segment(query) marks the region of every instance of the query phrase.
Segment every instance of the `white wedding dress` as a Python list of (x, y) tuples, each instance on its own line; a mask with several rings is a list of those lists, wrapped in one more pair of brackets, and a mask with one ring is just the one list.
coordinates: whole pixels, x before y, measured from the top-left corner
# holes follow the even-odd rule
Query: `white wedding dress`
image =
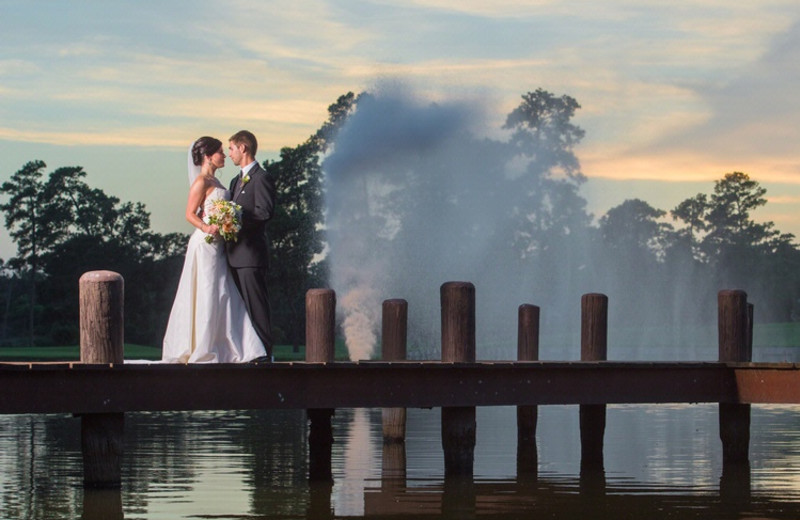
[[(218, 237), (210, 244), (205, 241), (206, 234), (197, 228), (189, 239), (183, 269), (163, 342), (162, 363), (236, 363), (249, 361), (267, 354), (250, 321), (242, 298), (229, 272), (222, 239)], [(208, 215), (208, 209), (213, 200), (230, 197), (230, 191), (218, 187), (206, 198), (204, 215)]]

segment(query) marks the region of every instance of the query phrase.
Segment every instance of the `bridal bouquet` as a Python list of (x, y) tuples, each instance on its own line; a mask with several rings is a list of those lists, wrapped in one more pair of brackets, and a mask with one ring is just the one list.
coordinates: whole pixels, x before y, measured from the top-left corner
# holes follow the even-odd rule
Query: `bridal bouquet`
[[(222, 199), (217, 199), (211, 202), (211, 206), (208, 210), (208, 224), (218, 225), (220, 236), (226, 241), (236, 241), (238, 233), (241, 227), (241, 206), (233, 202)], [(214, 239), (214, 235), (207, 235), (205, 239), (207, 243), (211, 243)]]

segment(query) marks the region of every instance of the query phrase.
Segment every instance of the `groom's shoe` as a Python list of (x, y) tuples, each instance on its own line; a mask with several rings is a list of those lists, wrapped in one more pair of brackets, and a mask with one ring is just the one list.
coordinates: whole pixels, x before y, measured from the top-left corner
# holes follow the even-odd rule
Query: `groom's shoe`
[(249, 363), (254, 364), (266, 364), (273, 363), (274, 361), (274, 357), (269, 355), (264, 355), (266, 356), (261, 356), (254, 359), (249, 362)]

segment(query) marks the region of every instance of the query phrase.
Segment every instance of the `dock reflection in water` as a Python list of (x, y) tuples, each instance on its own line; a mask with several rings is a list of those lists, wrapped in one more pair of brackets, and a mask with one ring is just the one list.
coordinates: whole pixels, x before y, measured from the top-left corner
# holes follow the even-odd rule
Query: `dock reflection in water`
[(474, 479), (444, 479), (438, 410), (408, 410), (408, 438), (405, 444), (382, 445), (380, 410), (338, 410), (334, 419), (333, 481), (309, 484), (305, 419), (302, 411), (277, 411), (126, 414), (126, 446), (122, 490), (82, 490), (79, 421), (71, 416), (0, 416), (0, 518), (166, 519), (193, 518), (275, 519), (280, 518), (522, 518), (737, 518), (800, 518), (800, 408), (793, 406), (753, 406), (750, 468), (722, 472), (717, 405), (625, 406), (608, 406), (604, 471), (581, 473), (577, 406), (540, 406), (537, 438), (538, 466), (517, 474), (515, 408), (478, 408)]

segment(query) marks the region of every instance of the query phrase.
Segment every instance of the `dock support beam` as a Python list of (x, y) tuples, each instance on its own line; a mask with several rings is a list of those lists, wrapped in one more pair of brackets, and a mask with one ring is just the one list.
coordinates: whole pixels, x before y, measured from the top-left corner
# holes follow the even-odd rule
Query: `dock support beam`
[[(581, 303), (581, 361), (607, 361), (607, 324), (608, 302), (607, 295), (591, 293), (582, 296)], [(606, 419), (606, 404), (597, 405), (579, 405), (581, 448), (581, 468), (587, 470), (602, 470), (604, 465), (603, 452), (603, 444)]]
[[(306, 294), (306, 362), (319, 363), (326, 363), (333, 362), (335, 357), (335, 313), (336, 297), (334, 291), (330, 289), (310, 289)], [(332, 481), (332, 471), (331, 462), (333, 439), (332, 419), (335, 409), (307, 409), (307, 415), (309, 422), (309, 479), (313, 481)]]
[[(474, 363), (476, 359), (475, 326), (475, 286), (468, 282), (446, 282), (440, 288), (441, 311), (442, 363), (457, 363), (461, 362)], [(476, 440), (476, 408), (472, 407), (443, 407), (441, 411), (441, 430), (445, 467), (445, 476), (473, 476), (474, 452)]]
[[(538, 418), (538, 407), (534, 404), (524, 406), (517, 406), (517, 476), (526, 475), (535, 477), (538, 473), (538, 458), (536, 440), (536, 434)], [(518, 335), (517, 356), (519, 361), (537, 361), (539, 357), (539, 332), (540, 310), (538, 306), (527, 304), (523, 304), (518, 307)]]
[[(82, 275), (79, 282), (80, 361), (89, 364), (122, 364), (124, 357), (124, 311), (124, 280), (120, 274), (110, 271), (91, 271)], [(81, 439), (83, 462), (84, 488), (116, 488), (121, 486), (121, 465), (124, 449), (124, 413), (96, 413), (81, 415)]]
[[(739, 290), (723, 290), (718, 293), (719, 362), (751, 362), (752, 320), (752, 308), (748, 306), (746, 292)], [(749, 465), (749, 447), (751, 406), (747, 404), (731, 403), (719, 403), (719, 423), (723, 454), (723, 465)]]

